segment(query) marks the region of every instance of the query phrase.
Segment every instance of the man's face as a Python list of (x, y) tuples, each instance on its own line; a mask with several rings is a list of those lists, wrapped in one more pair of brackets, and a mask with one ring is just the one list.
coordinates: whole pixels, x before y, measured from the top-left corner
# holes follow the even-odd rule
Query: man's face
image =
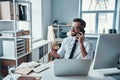
[(81, 27), (82, 29), (80, 22), (73, 22), (72, 25), (72, 32), (76, 33), (74, 34), (72, 35), (75, 36), (78, 32), (79, 34)]

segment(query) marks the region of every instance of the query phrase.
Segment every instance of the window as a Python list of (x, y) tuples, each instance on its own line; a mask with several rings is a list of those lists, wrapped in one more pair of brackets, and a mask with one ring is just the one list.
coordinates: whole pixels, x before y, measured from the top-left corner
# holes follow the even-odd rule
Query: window
[[(116, 18), (115, 19), (116, 11), (116, 5), (118, 0), (80, 0), (80, 17), (86, 21), (86, 26), (85, 30), (86, 28), (86, 33), (91, 34), (100, 34), (106, 32), (104, 33), (108, 33), (108, 29), (115, 28), (115, 24), (114, 26), (115, 22)], [(86, 6), (87, 5), (89, 6)]]

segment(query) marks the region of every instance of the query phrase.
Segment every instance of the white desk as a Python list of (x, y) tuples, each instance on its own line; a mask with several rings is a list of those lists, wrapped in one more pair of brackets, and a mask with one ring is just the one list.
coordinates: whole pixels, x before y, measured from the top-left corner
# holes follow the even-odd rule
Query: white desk
[[(40, 73), (32, 73), (29, 75), (38, 75), (42, 77), (41, 80), (117, 80), (111, 77), (106, 76), (108, 77), (106, 77), (102, 74), (99, 73), (95, 71), (90, 71), (88, 76), (68, 76), (56, 77), (54, 74), (53, 67), (54, 69), (53, 64), (54, 66), (54, 62), (51, 62), (46, 65), (50, 67), (50, 68)], [(8, 79), (9, 77), (8, 76), (3, 79), (4, 80), (10, 80)]]

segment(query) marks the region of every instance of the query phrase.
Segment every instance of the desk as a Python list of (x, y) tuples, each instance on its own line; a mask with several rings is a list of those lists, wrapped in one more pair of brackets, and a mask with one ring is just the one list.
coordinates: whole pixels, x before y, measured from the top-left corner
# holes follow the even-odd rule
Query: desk
[[(41, 80), (117, 80), (109, 76), (107, 76), (107, 77), (102, 74), (101, 74), (96, 71), (92, 71), (91, 69), (88, 76), (66, 76), (58, 77), (54, 76), (54, 70), (53, 72), (54, 65), (53, 67), (54, 63), (55, 62), (50, 62), (46, 65), (50, 67), (50, 68), (40, 73), (32, 73), (29, 75), (38, 75), (42, 77)], [(8, 76), (3, 79), (4, 80), (9, 80), (9, 77)]]

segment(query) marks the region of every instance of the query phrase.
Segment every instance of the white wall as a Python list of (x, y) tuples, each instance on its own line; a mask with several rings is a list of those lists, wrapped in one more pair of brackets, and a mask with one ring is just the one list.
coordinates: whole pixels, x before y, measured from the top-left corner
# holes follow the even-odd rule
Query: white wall
[(41, 33), (39, 32), (43, 33), (40, 31), (43, 31), (39, 28), (42, 26), (41, 23), (41, 0), (30, 0), (32, 4), (32, 35), (33, 33), (32, 37), (35, 38), (32, 40), (36, 40), (42, 38), (42, 34), (37, 34), (39, 33), (37, 32)]
[(78, 10), (79, 12), (79, 0), (51, 0), (52, 4), (51, 2), (51, 10), (52, 10), (51, 14), (52, 14), (51, 19), (52, 23), (55, 19), (57, 19), (59, 23), (71, 23), (74, 18), (78, 17), (79, 13)]
[(50, 22), (51, 18), (51, 0), (31, 0), (32, 4), (32, 28), (33, 26), (32, 30), (33, 34), (33, 38), (34, 38), (37, 39), (35, 38), (41, 39), (39, 38), (46, 39), (47, 39), (47, 31), (48, 29), (47, 28)]
[(43, 39), (47, 39), (48, 26), (49, 26), (51, 19), (51, 0), (42, 0), (42, 37)]
[[(74, 18), (78, 17), (79, 13), (78, 10), (79, 12), (79, 0), (30, 0), (34, 3), (32, 3), (33, 9), (32, 8), (33, 14), (33, 18), (32, 16), (33, 20), (32, 18), (33, 22), (33, 27), (42, 27), (42, 30), (38, 29), (40, 28), (34, 29), (33, 30), (33, 31), (37, 31), (33, 33), (36, 34), (36, 36), (39, 36), (43, 38), (43, 39), (47, 39), (48, 25), (56, 19), (61, 23), (71, 23)], [(36, 32), (40, 32), (43, 34), (39, 34)], [(39, 8), (42, 7), (42, 9)], [(42, 17), (41, 19), (39, 18)], [(40, 3), (41, 1), (41, 5)], [(42, 14), (41, 12), (42, 10)]]

